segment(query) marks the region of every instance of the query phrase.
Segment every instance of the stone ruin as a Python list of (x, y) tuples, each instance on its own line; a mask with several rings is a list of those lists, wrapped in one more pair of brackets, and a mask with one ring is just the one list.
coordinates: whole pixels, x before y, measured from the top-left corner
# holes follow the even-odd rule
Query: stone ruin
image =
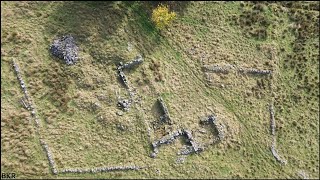
[(198, 153), (202, 151), (204, 149), (198, 145), (199, 144), (195, 142), (190, 131), (188, 130), (183, 129), (179, 129), (179, 130), (171, 132), (169, 135), (165, 136), (159, 140), (153, 142), (152, 145), (153, 149), (153, 153), (151, 153), (151, 157), (154, 159), (159, 151), (158, 149), (161, 145), (165, 144), (169, 144), (173, 142), (177, 137), (182, 136), (186, 137), (187, 138), (187, 142), (191, 144), (192, 145), (188, 147), (184, 150), (181, 151), (183, 152), (179, 152), (178, 155), (185, 155), (193, 153)]
[(78, 60), (78, 49), (80, 49), (76, 46), (74, 38), (70, 35), (65, 35), (53, 41), (53, 42), (50, 47), (50, 51), (52, 54), (54, 56), (64, 61), (67, 65), (71, 65), (75, 64)]
[(163, 111), (163, 115), (160, 116), (160, 122), (164, 122), (170, 124), (168, 125), (172, 125), (172, 121), (170, 117), (170, 115), (168, 109), (166, 105), (161, 97), (160, 96), (157, 100), (160, 106), (162, 111)]
[(121, 81), (124, 85), (125, 87), (128, 91), (130, 98), (131, 99), (120, 99), (122, 98), (118, 97), (118, 107), (122, 108), (125, 111), (129, 111), (129, 109), (133, 101), (134, 100), (132, 100), (135, 93), (134, 93), (129, 85), (129, 83), (126, 77), (124, 72), (122, 71), (125, 69), (130, 69), (142, 63), (143, 61), (143, 59), (141, 55), (138, 55), (135, 59), (129, 62), (124, 64), (121, 61), (117, 67), (118, 75)]
[(130, 69), (137, 65), (141, 64), (143, 61), (143, 59), (141, 55), (138, 55), (135, 59), (129, 62), (124, 64), (121, 61), (117, 67), (118, 73), (120, 75), (118, 75), (124, 84), (127, 89), (130, 90), (130, 87), (129, 87), (127, 79), (123, 71), (125, 69)]
[[(31, 102), (26, 86), (21, 76), (19, 67), (13, 59), (13, 64), (14, 70), (20, 85), (24, 94), (24, 98), (20, 99), (21, 103), (25, 106), (25, 108), (31, 111), (31, 115), (35, 118), (37, 132), (40, 136), (39, 131), (39, 120), (34, 107)], [(114, 171), (135, 170), (139, 170), (144, 168), (146, 167), (130, 166), (118, 166), (114, 167), (103, 167), (88, 169), (65, 169), (58, 173), (85, 173), (89, 172), (94, 173), (101, 172)], [(48, 145), (47, 144), (44, 140), (40, 139), (40, 144), (45, 152), (46, 155), (49, 162), (49, 166), (53, 174), (58, 174), (54, 160), (51, 152)], [(121, 104), (125, 107), (127, 107), (130, 102), (124, 100)]]
[(223, 127), (217, 123), (217, 117), (215, 115), (211, 115), (206, 118), (200, 120), (200, 123), (203, 124), (209, 124), (211, 125), (217, 130), (218, 134), (218, 138), (220, 141), (224, 139), (225, 135), (224, 137)]
[(187, 155), (193, 153), (198, 153), (204, 150), (202, 149), (204, 148), (200, 147), (200, 146), (194, 139), (191, 132), (188, 130), (183, 130), (184, 134), (183, 135), (187, 138), (187, 142), (191, 144), (191, 146), (185, 146), (185, 148), (181, 150), (178, 154), (179, 155)]

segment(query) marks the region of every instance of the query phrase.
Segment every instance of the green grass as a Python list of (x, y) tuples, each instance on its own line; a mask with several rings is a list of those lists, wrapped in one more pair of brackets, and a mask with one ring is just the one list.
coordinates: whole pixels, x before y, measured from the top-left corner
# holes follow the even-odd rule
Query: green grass
[[(319, 113), (319, 93), (316, 89), (319, 84), (319, 63), (312, 55), (319, 56), (319, 52), (311, 43), (319, 43), (319, 39), (313, 38), (306, 42), (304, 53), (308, 61), (301, 63), (304, 71), (302, 80), (293, 77), (298, 73), (297, 68), (284, 68), (288, 54), (294, 54), (292, 44), (296, 38), (292, 33), (283, 33), (293, 22), (288, 19), (290, 15), (284, 12), (275, 12), (274, 7), (281, 7), (276, 3), (270, 3), (262, 15), (272, 23), (267, 29), (267, 39), (259, 39), (245, 35), (247, 29), (242, 29), (232, 21), (231, 16), (240, 16), (244, 9), (252, 9), (252, 4), (244, 2), (249, 5), (242, 9), (239, 2), (191, 2), (178, 14), (178, 18), (169, 29), (158, 31), (149, 19), (153, 7), (148, 3), (129, 2), (1, 2), (1, 41), (1, 122), (2, 172), (15, 172), (19, 178), (196, 178), (298, 178), (297, 172), (304, 169), (311, 178), (319, 178)], [(210, 146), (201, 154), (188, 156), (183, 164), (176, 164), (177, 154), (184, 142), (179, 140), (172, 144), (162, 146), (156, 159), (150, 158), (151, 149), (145, 125), (157, 120), (153, 107), (159, 95), (163, 98), (169, 109), (174, 126), (163, 125), (164, 131), (151, 132), (151, 140), (159, 138), (167, 131), (185, 127), (193, 131), (196, 140), (205, 144), (209, 142), (212, 134), (201, 135), (197, 130), (202, 128), (199, 124), (199, 118), (214, 113), (218, 115), (218, 119), (228, 127), (226, 141)], [(31, 116), (18, 102), (22, 94), (10, 62), (14, 56), (22, 70), (22, 75), (41, 118), (41, 134), (49, 145), (59, 170), (67, 168), (89, 168), (98, 166), (137, 165), (150, 167), (140, 171), (114, 172), (81, 175), (67, 174), (52, 175), (48, 166), (47, 158), (40, 145)], [(143, 55), (145, 62), (135, 69), (125, 73), (141, 99), (141, 108), (138, 104), (122, 116), (117, 116), (116, 93), (120, 90), (121, 97), (127, 97), (126, 91), (117, 80), (115, 66), (119, 61), (128, 62), (139, 53)], [(273, 83), (272, 88), (252, 90), (262, 78), (238, 75), (231, 73), (226, 77), (212, 76), (216, 84), (208, 85), (201, 69), (202, 65), (221, 64), (228, 63), (242, 67), (271, 69), (275, 72), (272, 78), (263, 78), (266, 84)], [(69, 33), (75, 36), (81, 51), (81, 60), (75, 66), (67, 66), (51, 56), (48, 51), (49, 45), (56, 36)], [(271, 141), (268, 106), (271, 101), (275, 101), (277, 146), (280, 155), (288, 160), (288, 165), (282, 166), (275, 160), (270, 151)], [(265, 51), (259, 50), (259, 46), (270, 46), (275, 47), (277, 59), (268, 60)], [(154, 72), (150, 67), (154, 61), (159, 63), (158, 72)], [(97, 101), (102, 107), (95, 111), (89, 106)], [(133, 51), (127, 52), (127, 42), (133, 43)], [(101, 94), (111, 101), (105, 102), (96, 97)], [(163, 76), (163, 81), (154, 81), (157, 73)], [(129, 129), (125, 131), (119, 130), (116, 125), (123, 125)], [(303, 100), (295, 102), (295, 96), (301, 96)], [(196, 54), (190, 54), (190, 48), (195, 48)], [(297, 85), (307, 86), (301, 91)], [(50, 123), (45, 122), (45, 118), (50, 118)], [(303, 82), (305, 78), (309, 78), (308, 83)], [(221, 88), (220, 84), (224, 84), (227, 88)], [(288, 60), (297, 63), (297, 59)], [(310, 86), (310, 93), (305, 89)], [(280, 48), (286, 49), (281, 53)], [(293, 126), (294, 120), (298, 125)], [(284, 22), (278, 26), (280, 20)]]

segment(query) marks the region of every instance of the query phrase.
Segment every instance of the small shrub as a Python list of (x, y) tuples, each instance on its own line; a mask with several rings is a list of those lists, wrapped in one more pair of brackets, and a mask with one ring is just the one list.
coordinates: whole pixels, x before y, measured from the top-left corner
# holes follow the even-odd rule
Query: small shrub
[(159, 5), (158, 7), (153, 10), (152, 15), (152, 20), (155, 24), (156, 28), (160, 30), (169, 25), (176, 17), (176, 13), (174, 12), (169, 12), (169, 10), (168, 6), (163, 5)]

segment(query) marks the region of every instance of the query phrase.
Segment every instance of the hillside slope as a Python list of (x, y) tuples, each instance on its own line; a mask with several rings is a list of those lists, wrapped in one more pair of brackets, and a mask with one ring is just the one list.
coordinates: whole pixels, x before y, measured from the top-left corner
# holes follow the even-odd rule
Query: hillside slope
[[(305, 174), (310, 178), (319, 178), (319, 2), (268, 3), (234, 2), (205, 2), (171, 3), (171, 7), (178, 15), (172, 26), (159, 32), (149, 20), (154, 3), (126, 2), (5, 2), (1, 1), (1, 173), (15, 172), (18, 178), (208, 178), (298, 178)], [(161, 146), (156, 157), (151, 159), (152, 148), (151, 143), (178, 129), (190, 129), (195, 140), (205, 147), (203, 152), (186, 156), (176, 155), (187, 144), (184, 137), (179, 138), (171, 144)], [(69, 66), (50, 54), (49, 47), (53, 40), (67, 33), (72, 35), (80, 49), (78, 63)], [(129, 62), (140, 54), (145, 62), (132, 69), (124, 72), (135, 95), (133, 104), (127, 113), (117, 107), (118, 97), (129, 99), (128, 93), (117, 77), (117, 66), (119, 62)], [(134, 165), (145, 168), (140, 170), (77, 174), (71, 173), (52, 174), (46, 154), (38, 139), (44, 140), (50, 149), (58, 172), (72, 168), (86, 169), (95, 167), (126, 166)], [(32, 115), (20, 102), (23, 95), (12, 64), (13, 60), (17, 63), (40, 122), (38, 129)], [(217, 132), (209, 125), (203, 125), (198, 121), (214, 113), (222, 127), (226, 138), (217, 142), (213, 141)], [(157, 101), (161, 96), (169, 111), (173, 124), (158, 123), (161, 110)], [(270, 150), (275, 138), (277, 152), (288, 163), (282, 164), (276, 160)], [(274, 106), (275, 136), (271, 135), (269, 105)], [(258, 75), (247, 73), (250, 69), (270, 70), (271, 74)]]

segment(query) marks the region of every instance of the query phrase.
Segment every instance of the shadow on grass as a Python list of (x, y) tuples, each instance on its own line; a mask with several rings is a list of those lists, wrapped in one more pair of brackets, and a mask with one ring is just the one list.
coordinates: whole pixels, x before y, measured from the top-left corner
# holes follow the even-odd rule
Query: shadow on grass
[(166, 42), (162, 36), (160, 30), (157, 29), (151, 20), (153, 8), (154, 10), (160, 3), (165, 5), (169, 5), (169, 9), (176, 12), (179, 15), (183, 15), (184, 9), (188, 6), (189, 2), (177, 1), (152, 1), (136, 2), (126, 1), (122, 3), (127, 9), (131, 11), (134, 16), (133, 20), (129, 22), (130, 29), (139, 30), (131, 32), (135, 35), (135, 39), (141, 47), (138, 48), (141, 49), (147, 54), (150, 54), (162, 43)]
[[(160, 3), (160, 1), (152, 2), (134, 2), (130, 1), (116, 2), (102, 2), (98, 1), (86, 2), (71, 2), (67, 1), (62, 3), (56, 4), (54, 10), (50, 13), (45, 26), (45, 30), (52, 39), (67, 34), (74, 36), (79, 45), (86, 48), (82, 49), (87, 52), (95, 59), (94, 63), (101, 63), (107, 65), (117, 64), (120, 61), (130, 61), (125, 59), (121, 53), (117, 53), (118, 48), (116, 48), (118, 44), (127, 44), (123, 42), (122, 32), (128, 39), (126, 40), (134, 42), (135, 46), (143, 57), (152, 54), (157, 48), (161, 44), (166, 42), (161, 33), (154, 25), (151, 19), (152, 10)], [(166, 1), (162, 2), (162, 4), (167, 4), (175, 11), (181, 14), (190, 2), (176, 2)], [(110, 39), (116, 40), (116, 44), (111, 45), (112, 49), (107, 50), (104, 45)], [(123, 31), (119, 34), (120, 27)], [(116, 53), (109, 53), (114, 50)]]
[(80, 42), (84, 42), (87, 37), (94, 34), (102, 38), (107, 38), (112, 35), (117, 31), (118, 27), (122, 20), (125, 15), (120, 8), (115, 8), (115, 2), (95, 2), (97, 1), (89, 2), (73, 2), (67, 1), (60, 4), (55, 9), (50, 15), (47, 22), (46, 26), (46, 30), (52, 35), (56, 36), (60, 36), (68, 33), (74, 35)]

